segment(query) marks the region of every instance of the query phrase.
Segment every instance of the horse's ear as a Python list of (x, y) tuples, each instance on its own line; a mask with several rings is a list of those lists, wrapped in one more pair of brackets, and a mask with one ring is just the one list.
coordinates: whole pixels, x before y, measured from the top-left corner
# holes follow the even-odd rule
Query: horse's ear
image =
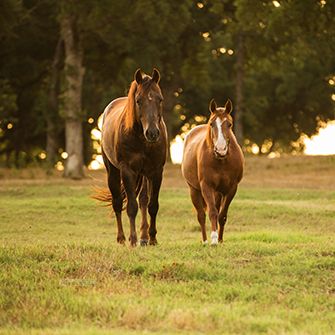
[(153, 71), (152, 76), (152, 80), (156, 82), (158, 84), (160, 80), (160, 74), (158, 70), (159, 69), (154, 68)]
[(141, 69), (140, 68), (136, 70), (134, 77), (134, 80), (138, 83), (136, 84), (141, 84), (143, 80), (142, 73)]
[(210, 103), (209, 104), (209, 110), (211, 113), (215, 113), (216, 108), (217, 110), (217, 105), (214, 99), (211, 99)]
[(225, 112), (229, 114), (232, 112), (233, 108), (233, 107), (232, 103), (230, 99), (228, 99), (225, 105)]

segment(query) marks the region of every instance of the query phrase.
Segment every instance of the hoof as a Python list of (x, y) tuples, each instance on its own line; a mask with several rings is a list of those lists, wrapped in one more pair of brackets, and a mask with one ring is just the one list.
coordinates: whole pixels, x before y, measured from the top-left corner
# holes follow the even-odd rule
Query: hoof
[(140, 246), (147, 246), (148, 244), (148, 240), (146, 239), (140, 239)]
[(157, 238), (153, 239), (150, 239), (149, 241), (149, 245), (157, 245), (158, 243), (156, 239)]
[(129, 241), (131, 246), (134, 247), (136, 247), (137, 243), (137, 238), (135, 237), (129, 237)]
[(216, 246), (218, 243), (218, 233), (216, 231), (212, 231), (211, 234), (211, 246)]
[(208, 244), (208, 240), (204, 240), (206, 241), (202, 241), (202, 245), (205, 246), (209, 245)]
[(125, 237), (124, 236), (120, 236), (120, 238), (118, 235), (117, 239), (117, 243), (124, 245), (125, 243)]

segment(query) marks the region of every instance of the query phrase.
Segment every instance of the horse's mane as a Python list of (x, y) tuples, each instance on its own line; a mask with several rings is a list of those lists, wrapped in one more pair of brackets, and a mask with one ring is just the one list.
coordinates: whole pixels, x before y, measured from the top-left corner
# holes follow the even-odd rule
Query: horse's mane
[(212, 120), (212, 116), (211, 116), (208, 121), (206, 125), (207, 129), (205, 130), (207, 130), (206, 135), (206, 141), (209, 147), (212, 147), (213, 146), (213, 142), (211, 134), (211, 128), (210, 123)]
[(138, 90), (142, 90), (140, 91), (145, 92), (149, 90), (151, 86), (154, 82), (151, 77), (146, 75), (146, 76), (143, 77), (143, 82), (139, 85), (135, 80), (131, 83), (130, 88), (128, 94), (127, 103), (124, 110), (125, 116), (125, 130), (128, 130), (133, 128), (136, 121), (136, 108), (135, 95), (137, 91)]
[(211, 126), (209, 124), (210, 121), (208, 121), (208, 123), (206, 125), (207, 129), (206, 130), (206, 141), (208, 146), (211, 147), (213, 146), (213, 142), (211, 134)]

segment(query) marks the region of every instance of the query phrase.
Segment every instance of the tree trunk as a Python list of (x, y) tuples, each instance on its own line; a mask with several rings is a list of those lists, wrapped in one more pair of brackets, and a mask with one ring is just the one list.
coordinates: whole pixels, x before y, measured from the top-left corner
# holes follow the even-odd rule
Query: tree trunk
[(83, 53), (75, 15), (68, 13), (64, 13), (60, 19), (62, 37), (64, 41), (65, 51), (65, 80), (66, 86), (64, 94), (64, 102), (65, 132), (65, 148), (68, 156), (65, 162), (65, 167), (64, 176), (68, 178), (79, 179), (83, 177), (83, 140), (82, 119), (81, 100), (83, 76), (85, 71), (82, 65)]
[(173, 114), (174, 100), (172, 90), (166, 89), (165, 92), (166, 93), (164, 97), (164, 112), (165, 110), (164, 116), (164, 120), (166, 124), (167, 128), (168, 138), (167, 158), (167, 162), (171, 162), (171, 159), (170, 144), (173, 139), (172, 136), (172, 120)]
[(48, 104), (46, 113), (47, 129), (46, 149), (47, 155), (47, 160), (49, 167), (53, 166), (56, 162), (57, 158), (57, 153), (59, 145), (59, 128), (58, 124), (59, 120), (58, 111), (58, 98), (60, 86), (60, 80), (61, 62), (63, 51), (63, 42), (60, 37), (55, 52), (54, 58), (51, 69), (50, 80), (50, 84), (48, 100)]
[(236, 55), (237, 59), (236, 64), (236, 74), (235, 91), (236, 97), (234, 122), (235, 126), (234, 128), (237, 140), (240, 145), (243, 146), (244, 137), (243, 132), (243, 92), (244, 70), (244, 53), (245, 53), (242, 33), (240, 32), (237, 38), (237, 48)]

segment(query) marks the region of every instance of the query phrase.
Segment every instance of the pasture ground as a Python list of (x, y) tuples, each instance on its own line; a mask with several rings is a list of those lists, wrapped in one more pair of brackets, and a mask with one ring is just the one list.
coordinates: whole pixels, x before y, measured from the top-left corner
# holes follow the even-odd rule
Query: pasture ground
[[(231, 206), (223, 244), (216, 247), (203, 247), (200, 242), (200, 231), (185, 184), (176, 165), (167, 167), (160, 199), (161, 205), (158, 220), (158, 247), (123, 247), (116, 244), (116, 230), (114, 218), (109, 215), (109, 209), (97, 206), (90, 197), (92, 186), (104, 184), (104, 172), (88, 172), (89, 178), (82, 181), (65, 181), (57, 175), (49, 176), (37, 169), (21, 171), (0, 170), (0, 334), (185, 334), (335, 334), (335, 156), (329, 157), (289, 157), (271, 160), (264, 158), (247, 158), (245, 177)], [(125, 218), (124, 225), (127, 234), (130, 226)]]

